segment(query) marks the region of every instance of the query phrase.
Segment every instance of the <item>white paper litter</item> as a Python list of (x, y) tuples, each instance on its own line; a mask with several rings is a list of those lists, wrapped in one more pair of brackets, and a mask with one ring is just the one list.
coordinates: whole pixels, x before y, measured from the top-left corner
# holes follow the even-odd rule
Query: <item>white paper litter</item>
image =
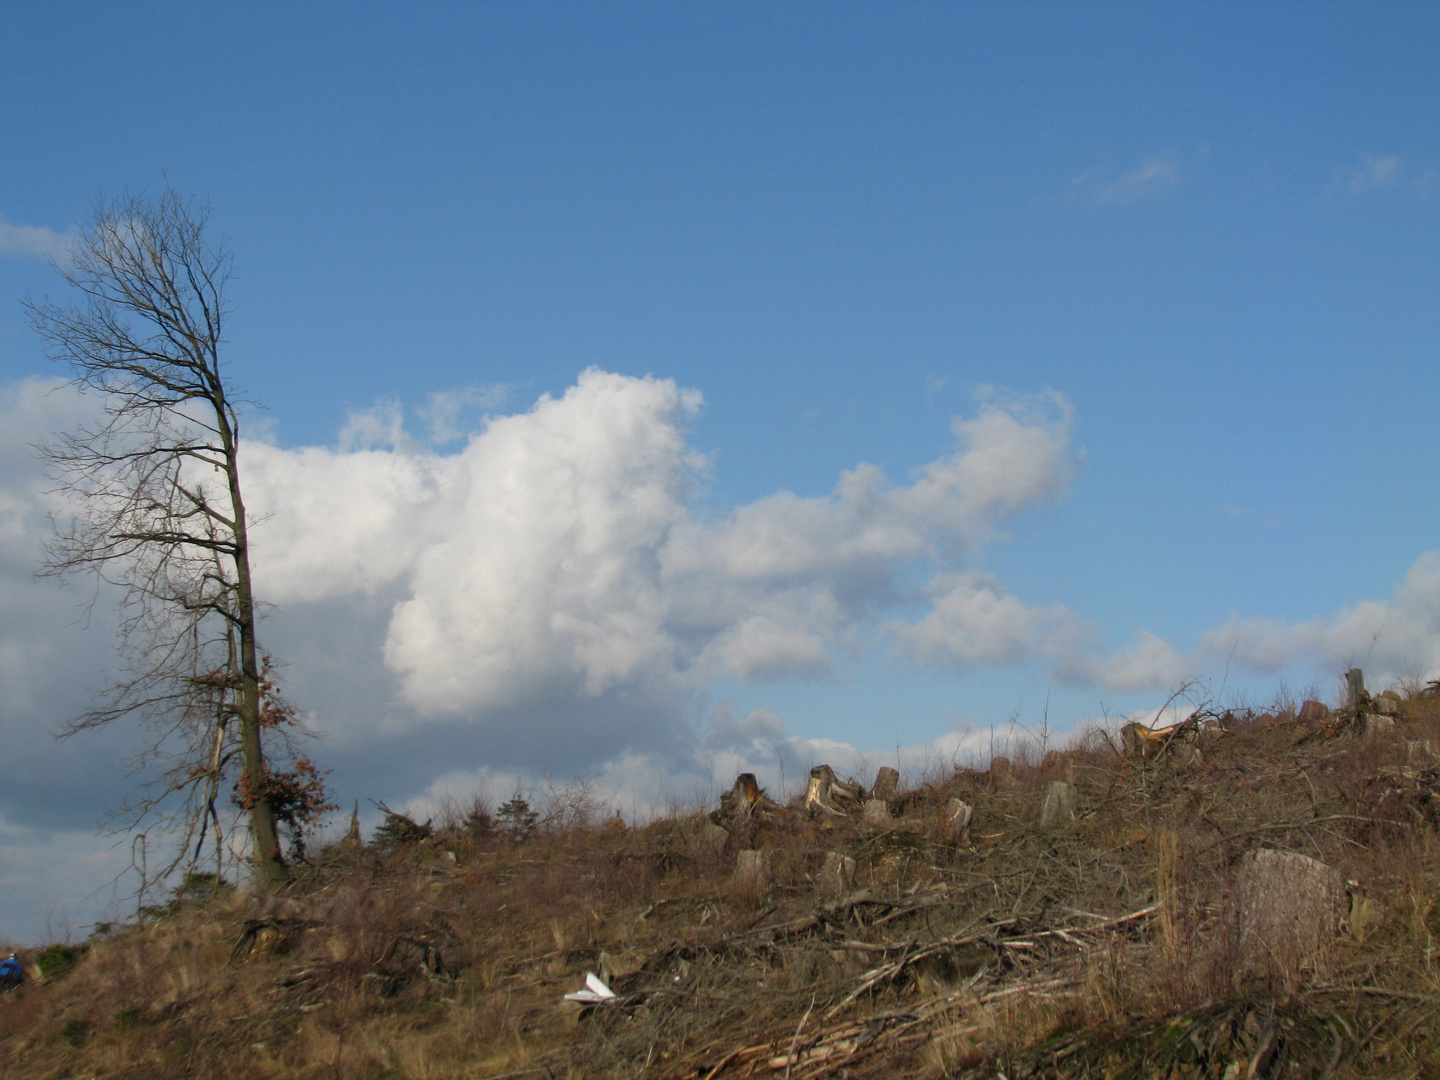
[(572, 993), (566, 994), (563, 1000), (592, 1004), (606, 1001), (616, 997), (613, 991), (595, 974), (589, 973), (586, 977), (586, 988)]

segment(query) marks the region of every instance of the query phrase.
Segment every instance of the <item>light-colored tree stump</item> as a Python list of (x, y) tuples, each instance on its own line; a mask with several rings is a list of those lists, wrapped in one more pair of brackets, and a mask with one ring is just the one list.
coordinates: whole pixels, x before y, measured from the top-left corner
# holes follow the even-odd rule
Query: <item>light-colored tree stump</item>
[(1042, 760), (1041, 768), (1051, 778), (1073, 783), (1075, 778), (1075, 759), (1072, 752), (1052, 749), (1046, 752)]
[(864, 805), (861, 821), (862, 827), (869, 831), (880, 832), (893, 828), (894, 819), (887, 803), (878, 799), (870, 799)]
[(1076, 790), (1073, 785), (1060, 781), (1053, 781), (1048, 784), (1042, 807), (1040, 821), (1041, 827), (1047, 829), (1074, 821), (1076, 815), (1078, 802)]
[(1391, 716), (1370, 712), (1362, 715), (1362, 730), (1366, 738), (1373, 738), (1385, 734), (1393, 732), (1395, 727), (1395, 719)]
[(817, 883), (819, 891), (824, 898), (831, 900), (837, 900), (847, 895), (853, 890), (857, 861), (838, 852), (831, 851), (826, 853), (824, 864)]
[(1372, 709), (1378, 714), (1389, 717), (1398, 717), (1401, 711), (1400, 700), (1383, 695), (1372, 699)]
[(1326, 947), (1335, 939), (1341, 917), (1348, 903), (1342, 875), (1329, 865), (1299, 853), (1263, 849), (1247, 853), (1241, 861), (1236, 881), (1237, 931), (1237, 972), (1244, 978), (1264, 978), (1290, 984), (1301, 971), (1317, 968)]
[(722, 858), (731, 835), (726, 829), (710, 821), (703, 821), (691, 837), (691, 848), (693, 856), (705, 860), (717, 860)]
[(822, 815), (837, 817), (846, 816), (859, 808), (863, 790), (858, 783), (851, 781), (840, 781), (827, 763), (811, 768), (803, 806), (811, 816)]
[(973, 816), (973, 807), (958, 798), (951, 798), (942, 812), (942, 828), (947, 841), (956, 844), (960, 844), (968, 840), (968, 832)]
[(739, 851), (734, 876), (734, 883), (741, 888), (758, 894), (767, 890), (770, 879), (770, 858), (768, 853), (753, 849)]

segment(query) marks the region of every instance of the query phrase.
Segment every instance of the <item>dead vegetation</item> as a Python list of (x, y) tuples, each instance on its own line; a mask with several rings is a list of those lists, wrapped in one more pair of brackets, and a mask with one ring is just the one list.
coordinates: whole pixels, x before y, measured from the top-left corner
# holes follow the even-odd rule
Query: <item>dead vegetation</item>
[[(341, 843), (305, 875), (270, 897), (220, 892), (95, 941), (68, 971), (0, 1003), (0, 1073), (28, 1077), (238, 1078), (760, 1077), (1366, 1077), (1440, 1075), (1437, 944), (1440, 933), (1440, 701), (1431, 687), (1407, 698), (1362, 699), (1335, 713), (1316, 703), (1278, 713), (1203, 712), (1128, 755), (1099, 732), (1067, 750), (955, 771), (905, 791), (886, 775), (870, 788), (817, 768), (806, 791), (784, 807), (743, 776), (717, 809), (632, 827), (580, 800), (454, 815), (439, 822), (392, 821), (381, 844)], [(565, 1002), (590, 973), (613, 997)]]

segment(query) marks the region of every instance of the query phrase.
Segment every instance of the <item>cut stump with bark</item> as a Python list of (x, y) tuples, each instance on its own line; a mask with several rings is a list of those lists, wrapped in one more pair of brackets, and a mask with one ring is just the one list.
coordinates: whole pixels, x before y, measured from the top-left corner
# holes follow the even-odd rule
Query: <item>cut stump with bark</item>
[(1077, 813), (1077, 792), (1073, 785), (1060, 781), (1053, 781), (1048, 784), (1041, 811), (1040, 824), (1042, 828), (1047, 829), (1074, 821)]
[(837, 778), (832, 767), (826, 763), (811, 768), (803, 806), (811, 816), (823, 815), (833, 817), (843, 817), (859, 809), (863, 792), (859, 784), (852, 781), (842, 781)]
[(768, 853), (753, 849), (739, 851), (734, 876), (735, 884), (743, 889), (759, 894), (765, 892), (768, 887), (770, 879), (770, 859)]
[(870, 793), (872, 799), (882, 800), (888, 802), (895, 797), (898, 788), (899, 778), (899, 771), (892, 767), (886, 766), (880, 768), (877, 773), (875, 782)]
[(865, 802), (862, 812), (861, 821), (862, 827), (869, 831), (880, 832), (886, 831), (892, 828), (894, 824), (894, 818), (887, 803), (879, 799), (870, 799)]
[(830, 900), (838, 900), (848, 895), (853, 889), (857, 864), (855, 859), (838, 852), (830, 851), (826, 853), (824, 864), (819, 877), (818, 888), (822, 896)]
[(712, 823), (721, 827), (729, 834), (736, 847), (743, 848), (753, 847), (760, 825), (784, 812), (782, 807), (767, 796), (752, 773), (743, 773), (738, 776), (733, 788), (722, 795), (720, 807), (710, 815)]
[(947, 841), (958, 845), (967, 841), (969, 828), (973, 817), (974, 811), (972, 806), (958, 798), (951, 798), (942, 812), (942, 828)]
[(1263, 848), (1246, 854), (1241, 861), (1236, 883), (1237, 929), (1237, 971), (1245, 978), (1259, 977), (1287, 983), (1302, 971), (1318, 968), (1326, 948), (1335, 939), (1348, 899), (1342, 875), (1329, 865), (1303, 854)]

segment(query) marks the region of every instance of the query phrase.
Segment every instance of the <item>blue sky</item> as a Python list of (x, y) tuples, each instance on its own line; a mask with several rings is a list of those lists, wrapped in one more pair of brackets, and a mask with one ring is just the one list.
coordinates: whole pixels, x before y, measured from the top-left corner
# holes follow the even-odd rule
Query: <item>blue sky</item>
[[(26, 442), (72, 407), (25, 380), (56, 377), (18, 302), (60, 290), (44, 261), (101, 196), (164, 184), (210, 199), (239, 264), (227, 362), (233, 380), (260, 401), (255, 484), (274, 515), (272, 634), (294, 695), (330, 738), (317, 752), (343, 797), (405, 802), (528, 776), (599, 771), (638, 790), (664, 776), (816, 754), (957, 746), (958, 731), (1049, 715), (1055, 727), (1156, 707), (1186, 673), (1260, 702), (1282, 681), (1330, 694), (1340, 665), (1362, 661), (1379, 678), (1435, 673), (1440, 660), (1437, 475), (1440, 314), (1440, 13), (1431, 5), (410, 5), (10, 4), (0, 14), (0, 386), (9, 431), (1, 467), (5, 769), (26, 775), (0, 803), (0, 842), (14, 871), (0, 879), (0, 934), (33, 938), (47, 904), (88, 919), (87, 883), (110, 864), (89, 829), (126, 790), (112, 765), (134, 738), (119, 732), (57, 746), (41, 735), (78, 708), (108, 659), (105, 627), (74, 628), (72, 596), (29, 581), (44, 518)], [(586, 528), (600, 528), (620, 583), (610, 593), (530, 592), (506, 608), (480, 560), (549, 582)], [(634, 645), (624, 657), (598, 658), (553, 628), (571, 617)], [(966, 508), (967, 451), (999, 455), (983, 509)], [(562, 521), (542, 463), (554, 452), (585, 495)], [(356, 542), (356, 568), (319, 590), (327, 566), (292, 553)], [(654, 521), (586, 517), (634, 490), (655, 491)], [(315, 493), (343, 496), (357, 517), (340, 537), (313, 510)], [(829, 536), (799, 569), (757, 569), (776, 549)], [(862, 462), (884, 474), (851, 505), (832, 492)], [(62, 880), (37, 853), (66, 845), (92, 861)], [(526, 479), (529, 503), (487, 487), (508, 461)], [(414, 513), (428, 522), (423, 544), (374, 523)], [(948, 461), (966, 481), (937, 495), (921, 470)], [(461, 581), (468, 608), (447, 608), (425, 583)], [(440, 662), (479, 674), (440, 699)], [(1023, 468), (1006, 448), (1011, 435), (1042, 455)], [(666, 612), (625, 638), (641, 616), (637, 592)], [(552, 551), (555, 563), (516, 563), (518, 551)], [(492, 497), (446, 502), (455, 484)]]

